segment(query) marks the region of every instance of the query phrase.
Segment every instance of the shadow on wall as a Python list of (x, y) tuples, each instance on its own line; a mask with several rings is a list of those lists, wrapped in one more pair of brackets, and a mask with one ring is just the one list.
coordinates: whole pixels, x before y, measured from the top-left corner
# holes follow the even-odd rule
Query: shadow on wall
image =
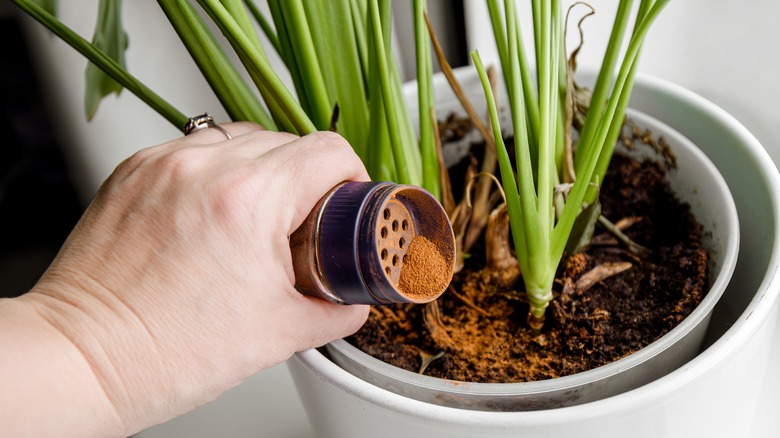
[(17, 21), (9, 17), (0, 17), (0, 40), (14, 43), (5, 45), (3, 52), (3, 67), (0, 71), (0, 169), (0, 297), (16, 296), (30, 289), (53, 259), (62, 243), (79, 218), (82, 211), (71, 183), (60, 148), (52, 130), (46, 100), (40, 93), (36, 75), (29, 58), (26, 41)]

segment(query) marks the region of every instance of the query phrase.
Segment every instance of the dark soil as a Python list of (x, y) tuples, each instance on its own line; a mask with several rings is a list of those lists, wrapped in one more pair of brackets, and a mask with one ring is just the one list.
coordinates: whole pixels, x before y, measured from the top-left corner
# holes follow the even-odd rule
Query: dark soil
[[(707, 291), (707, 255), (701, 245), (701, 229), (686, 206), (677, 201), (668, 188), (663, 165), (653, 161), (638, 162), (616, 154), (600, 198), (604, 215), (612, 221), (630, 224), (623, 230), (632, 240), (650, 249), (651, 254), (639, 256), (627, 250), (608, 233), (598, 228), (592, 244), (585, 251), (566, 258), (560, 271), (544, 328), (540, 334), (534, 334), (526, 324), (528, 305), (524, 302), (522, 279), (511, 287), (502, 287), (493, 280), (494, 276), (486, 270), (478, 248), (466, 262), (466, 267), (456, 275), (449, 290), (438, 300), (425, 306), (403, 305), (373, 308), (369, 320), (360, 331), (348, 340), (362, 350), (379, 359), (410, 371), (419, 372), (424, 359), (443, 353), (424, 370), (426, 375), (462, 381), (487, 382), (515, 382), (541, 380), (573, 374), (610, 363), (644, 347), (674, 328), (700, 303)], [(578, 286), (578, 280), (595, 267), (615, 262), (631, 262), (628, 270), (597, 282), (586, 290)]]

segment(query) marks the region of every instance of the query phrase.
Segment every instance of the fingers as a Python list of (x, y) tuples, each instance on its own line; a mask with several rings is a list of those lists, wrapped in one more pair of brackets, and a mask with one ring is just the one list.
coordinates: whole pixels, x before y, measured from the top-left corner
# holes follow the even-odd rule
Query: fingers
[(140, 150), (121, 163), (114, 172), (114, 179), (123, 180), (131, 174), (143, 163), (159, 159), (180, 150), (187, 148), (204, 148), (223, 147), (242, 158), (253, 159), (276, 147), (298, 139), (296, 135), (282, 132), (264, 131), (260, 125), (250, 122), (238, 122), (221, 125), (226, 131), (230, 132), (233, 138), (229, 139), (217, 129), (211, 128), (202, 129), (167, 143)]
[(300, 137), (296, 135), (284, 132), (262, 131), (254, 131), (233, 138), (231, 141), (220, 143), (219, 146), (228, 149), (233, 153), (240, 154), (243, 158), (254, 159), (277, 147), (290, 143), (299, 139)]
[(303, 297), (309, 303), (299, 321), (307, 321), (311, 323), (304, 330), (297, 326), (297, 333), (300, 337), (296, 340), (297, 345), (296, 350), (300, 351), (312, 348), (316, 348), (338, 339), (352, 335), (365, 323), (369, 314), (370, 306), (364, 305), (337, 305), (319, 298)]
[[(214, 163), (218, 160), (226, 164), (222, 169), (239, 168), (242, 160), (256, 160), (257, 164), (264, 163), (254, 175), (263, 179), (263, 186), (277, 194), (281, 213), (279, 224), (289, 233), (297, 229), (318, 201), (333, 187), (344, 181), (368, 181), (369, 177), (361, 161), (344, 138), (333, 132), (318, 132), (302, 137), (280, 132), (262, 131), (257, 124), (240, 122), (224, 125), (238, 135), (231, 139), (209, 144), (200, 142), (209, 139), (197, 132), (169, 143), (139, 151), (120, 165), (111, 178), (120, 181), (128, 180), (144, 164), (166, 169), (166, 158), (177, 168), (199, 167), (206, 163)], [(224, 137), (220, 131), (210, 128), (201, 131), (211, 131)], [(181, 154), (185, 149), (193, 149), (193, 153)], [(187, 165), (183, 160), (198, 161)], [(193, 140), (188, 137), (194, 135), (201, 136)]]
[[(203, 128), (192, 132), (184, 137), (187, 144), (211, 144), (223, 142), (228, 140), (226, 135), (218, 129), (213, 128)], [(231, 137), (235, 138), (248, 133), (263, 130), (260, 125), (252, 122), (235, 122), (231, 123), (220, 123), (219, 126), (232, 136)]]
[(286, 208), (291, 214), (286, 225), (288, 233), (297, 229), (315, 205), (331, 188), (344, 181), (370, 181), (369, 176), (360, 159), (346, 140), (337, 133), (322, 131), (313, 133), (285, 145), (269, 151), (259, 158), (277, 167), (270, 172), (276, 177), (270, 182), (276, 184), (278, 191), (284, 194), (284, 198), (279, 201), (286, 204), (292, 203), (292, 208)]

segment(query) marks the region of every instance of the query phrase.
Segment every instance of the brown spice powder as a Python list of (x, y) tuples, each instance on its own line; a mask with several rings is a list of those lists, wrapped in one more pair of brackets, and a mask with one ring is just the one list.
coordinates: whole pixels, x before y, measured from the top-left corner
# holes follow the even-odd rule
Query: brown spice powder
[(402, 293), (414, 299), (424, 299), (438, 296), (447, 288), (452, 276), (452, 266), (440, 252), (435, 244), (423, 236), (415, 236), (412, 241), (406, 254), (403, 258), (398, 287)]

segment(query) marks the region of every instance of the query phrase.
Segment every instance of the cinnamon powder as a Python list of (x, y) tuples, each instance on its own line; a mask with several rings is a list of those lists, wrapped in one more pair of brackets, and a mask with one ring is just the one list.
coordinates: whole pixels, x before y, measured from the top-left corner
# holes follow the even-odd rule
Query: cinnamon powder
[(424, 299), (438, 296), (447, 288), (452, 276), (452, 269), (446, 258), (442, 254), (434, 243), (422, 236), (415, 236), (412, 241), (406, 254), (403, 258), (398, 287), (402, 293), (414, 299)]

